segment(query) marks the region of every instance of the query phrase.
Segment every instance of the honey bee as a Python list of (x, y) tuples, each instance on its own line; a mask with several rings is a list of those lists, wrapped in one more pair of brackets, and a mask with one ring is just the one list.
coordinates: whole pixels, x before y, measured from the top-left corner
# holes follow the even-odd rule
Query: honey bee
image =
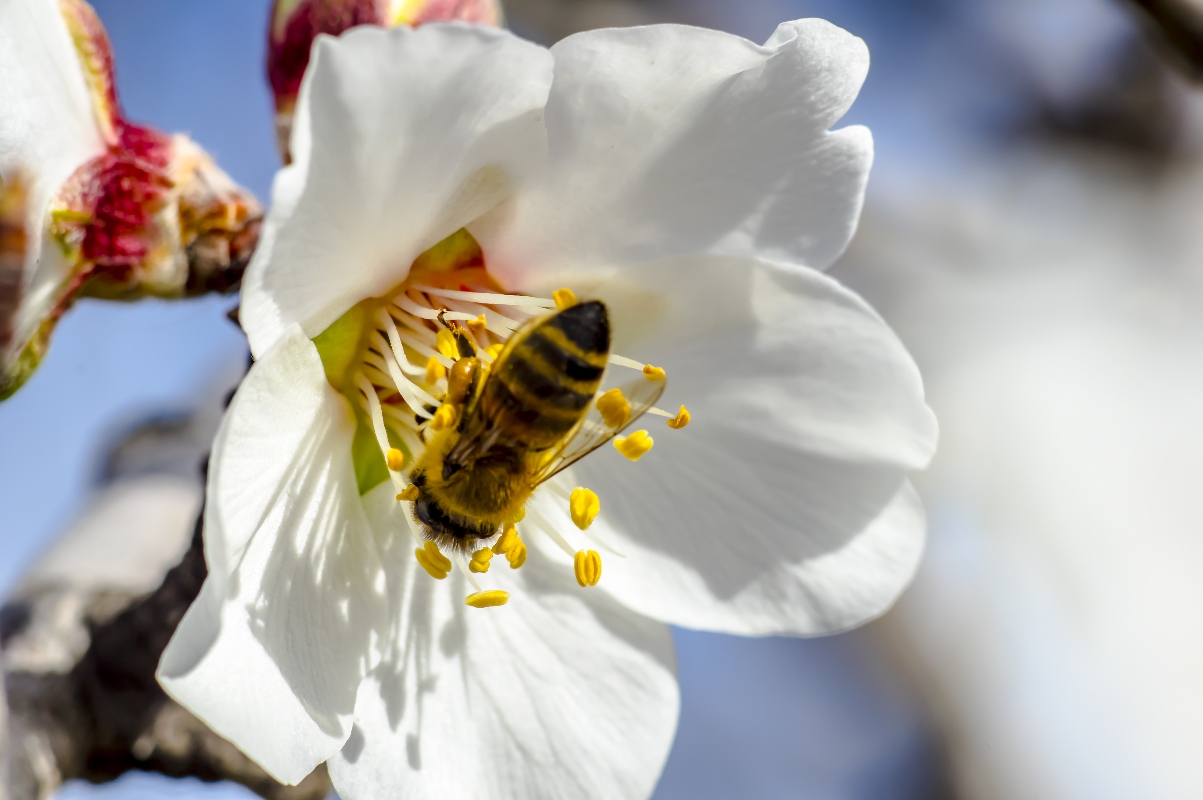
[(432, 434), (409, 477), (417, 492), (412, 511), (427, 537), (443, 548), (469, 554), (507, 523), (520, 519), (525, 503), (540, 484), (613, 438), (654, 404), (664, 389), (665, 381), (641, 377), (620, 389), (632, 408), (628, 417), (607, 425), (593, 402), (603, 379), (611, 345), (611, 328), (604, 303), (590, 300), (533, 320), (514, 332), (490, 368), (481, 363), (465, 333), (455, 332), (461, 356), (449, 372), (446, 402), (456, 414), (455, 422)]

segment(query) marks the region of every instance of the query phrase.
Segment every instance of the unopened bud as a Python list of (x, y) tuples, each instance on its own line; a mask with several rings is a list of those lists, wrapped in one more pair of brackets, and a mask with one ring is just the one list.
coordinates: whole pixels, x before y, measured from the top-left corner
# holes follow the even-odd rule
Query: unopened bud
[[(85, 296), (123, 300), (147, 296), (178, 297), (236, 289), (257, 241), (262, 209), (253, 197), (230, 180), (203, 150), (185, 136), (170, 136), (125, 120), (116, 95), (111, 47), (100, 20), (84, 0), (60, 0), (56, 3), (0, 3), (0, 25), (16, 48), (15, 73), (3, 79), (18, 92), (15, 107), (3, 109), (16, 124), (0, 125), (0, 328), (0, 400), (12, 394), (33, 372), (45, 351), (56, 322), (77, 298)], [(31, 87), (63, 87), (55, 97), (40, 94)], [(60, 125), (66, 107), (78, 125)], [(46, 83), (44, 75), (64, 75), (61, 81)]]
[(289, 146), (293, 115), (302, 78), (309, 62), (313, 42), (318, 34), (338, 35), (358, 25), (394, 26), (401, 25), (415, 26), (429, 22), (456, 20), (497, 27), (504, 24), (499, 0), (275, 0), (270, 23), (267, 70), (275, 101), (277, 145), (286, 162), (290, 161)]

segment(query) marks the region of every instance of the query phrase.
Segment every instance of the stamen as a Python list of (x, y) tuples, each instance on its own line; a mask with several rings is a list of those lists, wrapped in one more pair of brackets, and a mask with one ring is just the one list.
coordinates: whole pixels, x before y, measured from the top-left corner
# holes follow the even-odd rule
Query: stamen
[(412, 484), (410, 484), (400, 493), (396, 495), (396, 501), (403, 501), (412, 502), (417, 499), (419, 492), (418, 487)]
[(419, 376), (423, 374), (422, 368), (411, 364), (402, 344), (399, 333), (392, 319), (384, 308), (380, 308), (377, 313), (377, 321), (387, 336), (389, 345), (400, 369), (407, 375)]
[(413, 408), (419, 409), (428, 404), (432, 405), (436, 403), (435, 399), (415, 384), (408, 380), (401, 371), (383, 336), (376, 332), (371, 335), (371, 344), (377, 350), (369, 350), (364, 357), (366, 363), (376, 367), (386, 374), (397, 390)]
[(596, 401), (596, 407), (607, 425), (612, 428), (620, 428), (629, 420), (631, 412), (631, 406), (629, 402), (623, 395), (620, 388), (612, 388), (601, 395)]
[(550, 523), (537, 512), (532, 512), (531, 518), (544, 533), (559, 547), (570, 557), (575, 554), (575, 550), (559, 532), (555, 526)]
[(570, 498), (570, 512), (573, 522), (579, 529), (584, 530), (590, 526), (600, 511), (600, 502), (597, 494), (588, 489), (578, 486), (573, 489)]
[(445, 328), (439, 331), (436, 337), (436, 345), (440, 354), (453, 361), (458, 360), (459, 356), (459, 348), (453, 333), (449, 330)]
[(644, 376), (650, 380), (664, 380), (666, 377), (666, 373), (664, 369), (650, 365), (644, 365), (642, 371)]
[(432, 356), (428, 358), (425, 370), (426, 383), (432, 386), (440, 380), (446, 375), (446, 370), (436, 357)]
[(618, 452), (631, 461), (637, 461), (644, 455), (651, 450), (654, 444), (654, 440), (646, 430), (639, 430), (625, 437), (619, 437), (614, 440), (614, 447)]
[(498, 343), (485, 348), (483, 352), (488, 356), (490, 361), (495, 361), (505, 347), (505, 343)]
[(452, 567), (452, 562), (440, 552), (436, 544), (432, 541), (426, 541), (424, 546), (415, 550), (415, 556), (417, 560), (427, 573), (437, 580), (442, 580), (447, 577)]
[(574, 306), (578, 303), (574, 293), (569, 288), (561, 288), (553, 292), (552, 296), (555, 306), (559, 311)]
[[(372, 427), (382, 454), (386, 454), (391, 447), (388, 441), (387, 434), (383, 419), (383, 414), (380, 401), (374, 388), (368, 380), (361, 375), (357, 378), (357, 385), (364, 396), (367, 406), (368, 415), (371, 421)], [(402, 480), (399, 474), (390, 471), (390, 476), (399, 491), (402, 487)]]
[(574, 559), (574, 571), (577, 582), (582, 588), (596, 585), (601, 577), (602, 566), (600, 555), (594, 550), (582, 551), (575, 552)]
[(610, 354), (608, 358), (608, 362), (613, 365), (625, 367), (642, 371), (646, 365), (641, 362), (616, 354)]
[(492, 552), (502, 554), (506, 557), (512, 569), (517, 569), (525, 563), (527, 555), (527, 547), (520, 537), (515, 526), (511, 524), (505, 528), (503, 533), (496, 543), (491, 548)]
[(681, 405), (678, 413), (674, 418), (667, 420), (667, 425), (673, 429), (681, 429), (687, 426), (691, 419), (691, 415), (685, 406)]
[(400, 449), (394, 448), (390, 448), (386, 454), (386, 462), (389, 469), (394, 472), (400, 472), (405, 464), (404, 454)]
[(483, 292), (472, 292), (437, 288), (423, 285), (416, 285), (411, 288), (417, 291), (436, 296), (459, 300), (473, 301), (493, 305), (533, 306), (543, 308), (551, 308), (554, 304), (542, 298), (520, 295), (512, 295)]
[(486, 547), (478, 550), (473, 553), (469, 566), (470, 571), (477, 573), (484, 573), (488, 571), (490, 565), (490, 561), (494, 554), (493, 550)]
[(470, 318), (467, 322), (467, 326), (473, 335), (479, 341), (480, 337), (485, 333), (488, 324), (484, 314), (481, 314), (475, 318)]
[(469, 606), (476, 608), (484, 608), (505, 605), (508, 601), (509, 596), (507, 592), (500, 590), (490, 590), (488, 591), (479, 591), (470, 595), (465, 598), (465, 603)]

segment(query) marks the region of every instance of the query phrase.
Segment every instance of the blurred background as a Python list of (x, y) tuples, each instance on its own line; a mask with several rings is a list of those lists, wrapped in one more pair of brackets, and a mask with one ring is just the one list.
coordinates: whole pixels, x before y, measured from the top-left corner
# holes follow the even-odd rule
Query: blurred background
[[(506, 7), (515, 31), (546, 44), (582, 28), (676, 21), (721, 28), (762, 42), (783, 19), (822, 16), (867, 39), (874, 63), (867, 84), (847, 119), (873, 128), (878, 153), (860, 232), (833, 274), (867, 297), (899, 333), (919, 363), (944, 433), (935, 464), (918, 480), (930, 517), (929, 549), (914, 584), (894, 610), (857, 632), (817, 640), (750, 639), (677, 631), (683, 703), (679, 734), (655, 798), (797, 798), (821, 800), (1091, 800), (1203, 798), (1203, 294), (1203, 101), (1165, 57), (1134, 7), (1107, 0), (510, 0)], [(0, 407), (0, 591), (11, 591), (57, 535), (109, 513), (176, 525), (181, 538), (153, 553), (167, 564), (183, 549), (199, 499), (198, 471), (224, 396), (246, 365), (245, 341), (224, 315), (235, 302), (229, 298), (118, 307), (83, 300), (58, 328), (51, 356), (25, 389)], [(93, 0), (115, 46), (120, 92), (131, 118), (193, 135), (231, 175), (266, 201), (276, 165), (270, 97), (263, 75), (268, 0)], [(251, 798), (242, 788), (132, 774), (108, 786), (67, 785), (61, 798)], [(102, 487), (152, 473), (173, 487), (157, 507)]]

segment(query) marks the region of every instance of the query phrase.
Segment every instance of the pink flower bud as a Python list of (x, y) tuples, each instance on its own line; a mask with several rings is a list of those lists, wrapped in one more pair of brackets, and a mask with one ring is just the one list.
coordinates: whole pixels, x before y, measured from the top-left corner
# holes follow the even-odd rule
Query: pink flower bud
[(360, 25), (392, 26), (397, 25), (415, 26), (430, 22), (455, 20), (499, 27), (503, 22), (500, 3), (496, 0), (275, 0), (270, 24), (267, 72), (275, 99), (277, 140), (281, 154), (289, 161), (288, 146), (293, 113), (301, 81), (308, 65), (313, 41), (320, 32), (336, 36), (351, 28)]
[[(250, 194), (233, 183), (196, 144), (183, 135), (171, 136), (124, 119), (114, 83), (112, 51), (106, 34), (94, 11), (82, 0), (22, 0), (0, 10), (0, 24), (18, 28), (17, 53), (0, 53), (0, 63), (14, 72), (3, 76), (9, 91), (0, 90), (0, 110), (11, 112), (13, 124), (0, 132), (0, 253), (0, 400), (10, 395), (32, 374), (45, 350), (55, 323), (79, 296), (130, 299), (146, 296), (175, 297), (236, 289), (256, 243), (263, 210)], [(45, 75), (60, 75), (61, 80), (45, 82)]]

